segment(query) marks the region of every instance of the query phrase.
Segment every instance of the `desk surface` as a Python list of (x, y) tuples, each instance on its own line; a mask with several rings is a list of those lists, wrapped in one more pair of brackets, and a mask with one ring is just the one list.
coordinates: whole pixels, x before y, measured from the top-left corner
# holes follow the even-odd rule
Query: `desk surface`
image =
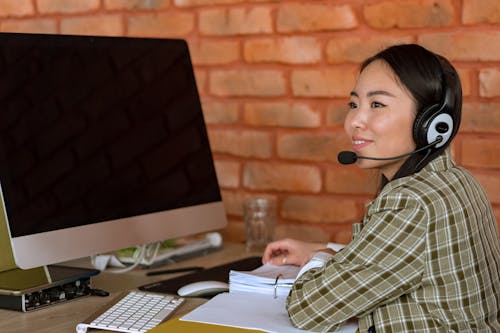
[[(0, 309), (0, 332), (5, 333), (35, 332), (44, 333), (58, 333), (75, 332), (76, 325), (85, 319), (98, 309), (108, 303), (122, 291), (136, 288), (142, 285), (178, 276), (186, 273), (154, 276), (145, 276), (145, 270), (136, 270), (122, 274), (102, 273), (92, 278), (92, 287), (102, 289), (112, 293), (107, 297), (89, 296), (27, 313)], [(166, 266), (166, 268), (178, 268), (192, 266), (212, 267), (253, 255), (259, 255), (259, 253), (246, 252), (244, 244), (225, 243), (222, 250), (200, 257), (191, 259), (172, 265)], [(180, 313), (185, 313), (203, 303), (204, 299), (193, 298), (186, 301), (180, 309)]]

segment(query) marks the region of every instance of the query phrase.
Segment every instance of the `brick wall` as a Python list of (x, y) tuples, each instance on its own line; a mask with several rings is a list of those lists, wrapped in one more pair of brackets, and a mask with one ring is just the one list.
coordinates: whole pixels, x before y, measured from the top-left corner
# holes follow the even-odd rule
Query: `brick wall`
[(343, 242), (350, 240), (352, 222), (362, 218), (365, 203), (373, 197), (379, 178), (374, 172), (358, 170), (355, 166), (339, 166), (336, 161), (337, 152), (348, 147), (342, 128), (348, 93), (352, 89), (359, 62), (387, 45), (405, 42), (416, 42), (449, 58), (457, 68), (463, 82), (464, 106), (462, 128), (452, 146), (457, 162), (469, 168), (485, 187), (500, 222), (500, 0), (414, 0), (400, 1), (377, 0), (98, 0), (1, 0), (0, 5), (0, 31), (186, 38), (189, 42), (224, 200), (230, 223), (225, 232), (226, 239), (242, 241), (244, 237), (241, 203), (247, 197), (260, 195), (278, 199), (279, 218), (278, 235)]

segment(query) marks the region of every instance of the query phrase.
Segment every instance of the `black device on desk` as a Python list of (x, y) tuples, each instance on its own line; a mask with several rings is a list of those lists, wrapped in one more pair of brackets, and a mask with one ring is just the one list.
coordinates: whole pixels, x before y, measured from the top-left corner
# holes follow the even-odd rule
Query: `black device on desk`
[(93, 295), (94, 290), (91, 286), (91, 277), (97, 275), (100, 271), (93, 269), (87, 269), (75, 267), (69, 267), (57, 265), (49, 265), (47, 269), (53, 281), (48, 281), (44, 284), (35, 286), (29, 286), (23, 285), (24, 281), (20, 278), (17, 282), (19, 285), (19, 289), (12, 289), (12, 284), (8, 284), (11, 289), (7, 289), (1, 284), (5, 282), (0, 280), (0, 308), (2, 308), (26, 312), (32, 311), (40, 308), (64, 302), (86, 296)]
[(256, 269), (262, 265), (262, 257), (258, 256), (254, 256), (246, 258), (209, 268), (201, 270), (191, 273), (179, 276), (175, 278), (165, 280), (145, 285), (139, 287), (140, 290), (147, 291), (171, 294), (177, 294), (178, 289), (187, 284), (200, 281), (211, 280), (224, 282), (228, 282), (230, 270), (235, 270), (248, 271)]

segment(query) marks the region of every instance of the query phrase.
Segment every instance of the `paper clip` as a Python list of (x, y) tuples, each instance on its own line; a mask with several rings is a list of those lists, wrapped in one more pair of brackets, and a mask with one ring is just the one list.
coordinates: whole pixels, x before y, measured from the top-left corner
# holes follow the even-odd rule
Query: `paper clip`
[(278, 286), (278, 281), (281, 276), (282, 278), (282, 274), (278, 274), (280, 275), (277, 275), (275, 280), (274, 287), (274, 298), (277, 298), (277, 291), (279, 284)]

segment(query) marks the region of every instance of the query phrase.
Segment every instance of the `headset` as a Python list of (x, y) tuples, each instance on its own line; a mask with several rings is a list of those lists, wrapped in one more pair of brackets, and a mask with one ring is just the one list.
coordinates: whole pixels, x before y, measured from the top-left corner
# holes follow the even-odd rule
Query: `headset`
[(442, 83), (444, 94), (441, 104), (435, 104), (427, 107), (415, 118), (413, 129), (413, 137), (418, 149), (419, 148), (428, 145), (435, 141), (440, 137), (443, 139), (432, 147), (434, 148), (438, 148), (445, 145), (453, 136), (454, 128), (453, 109), (452, 102), (453, 98), (452, 92), (447, 83), (446, 75), (439, 60), (436, 55), (437, 62), (439, 62), (442, 74)]

